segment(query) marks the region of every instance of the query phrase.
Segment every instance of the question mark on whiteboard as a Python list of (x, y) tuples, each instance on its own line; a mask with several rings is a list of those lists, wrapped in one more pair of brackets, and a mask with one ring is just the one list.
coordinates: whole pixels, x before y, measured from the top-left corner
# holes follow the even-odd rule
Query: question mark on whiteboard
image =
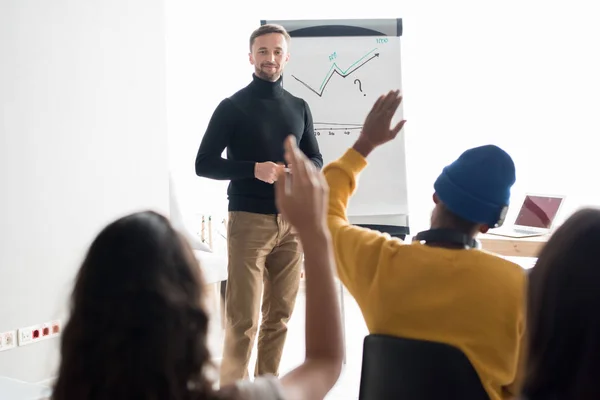
[[(362, 94), (362, 84), (360, 80), (359, 79), (355, 79), (354, 82), (355, 85), (358, 82), (359, 89)], [(366, 94), (364, 94), (362, 95), (366, 96)]]

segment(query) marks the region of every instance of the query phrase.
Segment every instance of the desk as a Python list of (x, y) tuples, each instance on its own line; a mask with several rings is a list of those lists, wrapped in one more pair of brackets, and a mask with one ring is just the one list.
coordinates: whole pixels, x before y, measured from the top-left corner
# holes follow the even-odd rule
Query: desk
[(549, 235), (521, 238), (515, 238), (486, 234), (478, 235), (483, 250), (503, 256), (514, 257), (536, 257), (548, 239)]

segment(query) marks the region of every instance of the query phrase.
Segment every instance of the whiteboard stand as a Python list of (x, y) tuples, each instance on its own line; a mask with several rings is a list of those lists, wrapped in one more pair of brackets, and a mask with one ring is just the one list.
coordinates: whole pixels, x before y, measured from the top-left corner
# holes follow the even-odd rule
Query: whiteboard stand
[[(326, 165), (343, 155), (356, 141), (362, 129), (362, 125), (368, 113), (379, 96), (395, 89), (402, 90), (400, 40), (403, 33), (402, 18), (385, 19), (269, 20), (261, 20), (261, 25), (276, 24), (283, 26), (288, 32), (291, 38), (289, 50), (290, 58), (284, 70), (282, 84), (284, 89), (294, 96), (305, 101), (309, 105), (314, 134)], [(376, 230), (398, 237), (410, 234), (408, 219), (408, 201), (404, 130), (395, 140), (376, 149), (369, 157), (369, 166), (361, 173), (360, 181), (347, 210), (350, 223)], [(393, 125), (403, 119), (403, 108), (402, 103), (392, 121)]]

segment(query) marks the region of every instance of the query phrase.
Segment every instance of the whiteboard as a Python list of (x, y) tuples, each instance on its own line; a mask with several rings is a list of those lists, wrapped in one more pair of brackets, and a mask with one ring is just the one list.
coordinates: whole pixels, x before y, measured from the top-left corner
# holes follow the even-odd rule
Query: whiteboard
[[(356, 21), (327, 20), (323, 21), (262, 21), (284, 25), (292, 37), (290, 48), (290, 59), (284, 70), (283, 86), (290, 93), (307, 101), (311, 109), (315, 132), (325, 164), (337, 159), (355, 142), (359, 135), (365, 118), (378, 97), (394, 89), (401, 89), (401, 56), (399, 35), (386, 35), (378, 30), (373, 34), (374, 25), (391, 24), (396, 28), (396, 20), (378, 20)], [(368, 158), (369, 165), (360, 175), (356, 193), (351, 198), (347, 212), (351, 222), (355, 224), (400, 226), (408, 228), (408, 202), (404, 131), (395, 140), (375, 150)], [(402, 105), (395, 116), (393, 123), (399, 122), (403, 116)], [(340, 25), (345, 25), (344, 36), (338, 35)], [(353, 37), (352, 27), (358, 27)]]

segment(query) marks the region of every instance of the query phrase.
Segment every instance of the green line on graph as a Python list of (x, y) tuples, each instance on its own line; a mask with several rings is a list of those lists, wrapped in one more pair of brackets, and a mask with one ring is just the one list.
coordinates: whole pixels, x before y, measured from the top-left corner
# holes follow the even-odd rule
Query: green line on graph
[(338, 66), (336, 62), (333, 63), (330, 69), (323, 80), (321, 85), (320, 86), (319, 91), (323, 90), (323, 87), (327, 81), (333, 69), (337, 68), (341, 73), (343, 75), (347, 74), (348, 71), (353, 67), (371, 54), (377, 50), (377, 48), (375, 48), (367, 53), (359, 59), (344, 70), (343, 70)]
[(377, 47), (366, 54), (351, 65), (345, 70), (343, 70), (335, 63), (331, 66), (320, 87), (318, 91), (310, 86), (310, 85), (303, 81), (295, 75), (291, 75), (294, 79), (304, 86), (309, 90), (317, 95), (317, 96), (322, 97), (326, 87), (329, 81), (334, 75), (338, 75), (344, 78), (350, 75), (375, 58), (379, 57), (379, 53), (374, 53), (377, 49)]

